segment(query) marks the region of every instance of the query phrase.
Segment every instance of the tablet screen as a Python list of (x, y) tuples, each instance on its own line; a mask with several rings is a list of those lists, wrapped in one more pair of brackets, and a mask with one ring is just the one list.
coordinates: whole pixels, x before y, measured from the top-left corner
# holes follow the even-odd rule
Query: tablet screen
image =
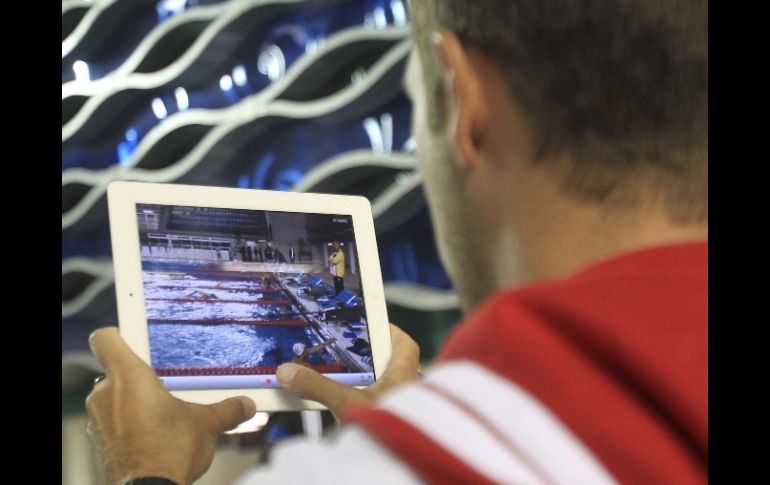
[(151, 364), (169, 390), (280, 388), (274, 374), (281, 363), (293, 362), (308, 366), (342, 383), (360, 386), (374, 383), (375, 377), (352, 215), (322, 214), (149, 204), (136, 204), (142, 265), (142, 275)]

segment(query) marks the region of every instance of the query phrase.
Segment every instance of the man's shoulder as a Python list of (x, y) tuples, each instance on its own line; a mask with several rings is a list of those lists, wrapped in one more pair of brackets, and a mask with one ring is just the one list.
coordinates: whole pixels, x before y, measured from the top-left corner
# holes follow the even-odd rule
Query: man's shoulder
[[(601, 262), (560, 280), (504, 291), (488, 300), (452, 333), (439, 356), (445, 362), (472, 360), (528, 390), (572, 428), (578, 436), (603, 457), (624, 457), (610, 465), (619, 476), (633, 476), (627, 465), (635, 462), (651, 478), (642, 482), (657, 483), (662, 476), (700, 477), (699, 463), (692, 461), (690, 445), (700, 454), (707, 448), (708, 308), (707, 246), (701, 245), (649, 249)], [(656, 411), (668, 415), (664, 421), (641, 402), (656, 402)], [(620, 450), (607, 444), (634, 435)], [(646, 469), (643, 463), (660, 463), (659, 470)]]
[[(504, 376), (471, 360), (439, 363), (427, 372), (424, 380), (403, 387), (385, 396), (376, 408), (357, 409), (344, 417), (345, 422), (362, 426), (429, 483), (612, 483), (612, 478), (584, 446), (531, 394)], [(544, 448), (553, 451), (544, 454)]]

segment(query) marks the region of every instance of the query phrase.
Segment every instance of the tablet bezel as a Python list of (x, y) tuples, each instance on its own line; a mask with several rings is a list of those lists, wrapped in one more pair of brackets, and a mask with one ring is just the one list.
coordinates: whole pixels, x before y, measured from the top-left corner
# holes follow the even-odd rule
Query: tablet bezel
[[(372, 214), (370, 202), (365, 198), (358, 196), (289, 192), (159, 183), (116, 181), (108, 185), (107, 194), (120, 334), (141, 359), (150, 365), (149, 336), (145, 308), (140, 244), (136, 204), (152, 204), (322, 214), (348, 215), (352, 217), (362, 290), (370, 340), (375, 378), (380, 378), (390, 358), (391, 350), (390, 334)], [(245, 395), (255, 401), (258, 411), (278, 411), (316, 409), (326, 409), (320, 403), (300, 399), (290, 395), (280, 388), (171, 391), (172, 395), (187, 401), (203, 404), (213, 403), (232, 396)]]

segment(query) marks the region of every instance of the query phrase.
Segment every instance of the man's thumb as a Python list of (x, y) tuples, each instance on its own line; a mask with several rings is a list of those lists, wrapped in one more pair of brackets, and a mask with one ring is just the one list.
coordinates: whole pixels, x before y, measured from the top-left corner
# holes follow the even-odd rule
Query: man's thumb
[(256, 406), (252, 400), (244, 396), (240, 396), (226, 399), (217, 403), (209, 405), (208, 407), (214, 419), (217, 430), (220, 433), (234, 429), (238, 425), (254, 416), (256, 412)]

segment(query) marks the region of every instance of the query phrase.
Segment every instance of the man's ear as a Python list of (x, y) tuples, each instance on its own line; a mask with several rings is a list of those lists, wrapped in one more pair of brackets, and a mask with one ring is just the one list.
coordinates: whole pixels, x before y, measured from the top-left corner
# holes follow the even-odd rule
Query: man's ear
[(460, 41), (456, 34), (445, 29), (434, 35), (434, 44), (446, 75), (447, 94), (453, 98), (450, 105), (456, 116), (457, 120), (454, 137), (455, 144), (467, 167), (477, 164), (479, 150), (489, 128), (492, 101), (486, 89), (484, 78), (487, 66), (482, 64), (479, 52), (471, 50)]

